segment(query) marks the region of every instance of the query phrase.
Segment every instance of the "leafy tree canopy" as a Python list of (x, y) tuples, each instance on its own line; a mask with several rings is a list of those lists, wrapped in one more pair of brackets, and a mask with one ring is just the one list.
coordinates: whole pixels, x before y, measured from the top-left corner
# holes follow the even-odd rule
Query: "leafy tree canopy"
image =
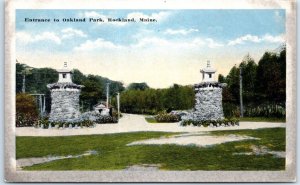
[(128, 84), (130, 85), (126, 88), (129, 90), (144, 90), (149, 88), (149, 86), (144, 82), (140, 83), (134, 83)]

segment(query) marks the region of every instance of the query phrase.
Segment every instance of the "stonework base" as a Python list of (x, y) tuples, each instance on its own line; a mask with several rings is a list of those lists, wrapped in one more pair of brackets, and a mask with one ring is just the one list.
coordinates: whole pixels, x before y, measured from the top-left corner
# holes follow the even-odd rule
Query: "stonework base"
[(222, 104), (222, 87), (201, 87), (203, 88), (199, 88), (195, 89), (195, 104), (194, 111), (191, 112), (185, 116), (182, 117), (183, 120), (192, 120), (196, 121), (209, 120), (220, 120), (224, 119), (223, 109)]
[(67, 122), (72, 122), (77, 121), (80, 117), (79, 104), (79, 100), (80, 90), (74, 90), (70, 91), (64, 90), (63, 89), (58, 91), (56, 90), (51, 90), (51, 99), (52, 101), (51, 106), (51, 110), (50, 114), (49, 121), (54, 122), (62, 121)]

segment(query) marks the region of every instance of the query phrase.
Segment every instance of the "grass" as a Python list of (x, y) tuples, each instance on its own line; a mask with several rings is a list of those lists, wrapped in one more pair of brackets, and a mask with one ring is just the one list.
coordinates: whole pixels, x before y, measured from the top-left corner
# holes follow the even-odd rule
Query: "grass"
[(247, 140), (235, 142), (230, 142), (218, 145), (207, 147), (168, 145), (145, 145), (125, 146), (129, 143), (138, 140), (174, 135), (174, 133), (154, 132), (141, 132), (99, 135), (81, 136), (55, 137), (17, 137), (16, 142), (16, 150), (17, 158), (40, 157), (50, 155), (54, 155), (59, 156), (81, 154), (88, 150), (95, 150), (99, 153), (96, 155), (86, 156), (78, 158), (64, 159), (36, 165), (29, 167), (25, 167), (24, 170), (120, 170), (132, 165), (145, 164), (159, 164), (163, 170), (284, 170), (285, 166), (285, 158), (275, 158), (271, 155), (233, 155), (233, 153), (246, 152), (250, 152), (250, 145), (263, 146), (267, 146), (270, 150), (277, 151), (285, 151), (285, 128), (269, 128), (267, 129), (231, 131), (215, 131), (210, 133), (214, 135), (225, 135), (230, 134), (247, 135), (261, 139), (259, 140)]
[[(285, 151), (286, 142), (285, 139), (285, 128), (264, 128), (266, 129), (249, 130), (221, 131), (214, 131), (210, 133), (213, 135), (227, 135), (231, 134), (240, 135), (245, 135), (250, 136), (256, 138), (261, 138), (258, 140), (251, 140), (242, 142), (243, 146), (244, 145), (243, 149), (248, 150), (250, 145), (255, 145), (260, 147), (265, 146), (270, 150), (275, 151)], [(239, 145), (236, 146), (239, 147)]]
[(255, 122), (284, 122), (284, 123), (286, 122), (286, 118), (275, 118), (259, 117), (242, 117), (244, 118), (239, 118), (240, 121)]
[(149, 123), (158, 123), (156, 119), (153, 117), (145, 117), (145, 120)]

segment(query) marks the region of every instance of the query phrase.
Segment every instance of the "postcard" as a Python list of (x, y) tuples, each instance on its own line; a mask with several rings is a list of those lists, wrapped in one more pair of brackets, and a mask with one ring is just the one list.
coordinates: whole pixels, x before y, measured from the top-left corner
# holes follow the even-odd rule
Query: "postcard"
[(231, 0), (202, 1), (198, 0), (111, 1), (97, 0), (87, 1), (49, 0), (45, 1), (31, 0), (6, 1), (5, 34), (5, 162), (5, 180), (9, 182), (292, 182), (296, 180), (296, 20), (296, 3), (292, 0), (285, 1), (275, 0), (265, 1)]

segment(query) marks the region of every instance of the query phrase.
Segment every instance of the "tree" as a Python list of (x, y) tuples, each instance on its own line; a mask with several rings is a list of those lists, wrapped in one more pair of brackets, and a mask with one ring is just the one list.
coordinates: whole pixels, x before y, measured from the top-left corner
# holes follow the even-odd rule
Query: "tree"
[(254, 61), (253, 58), (251, 58), (249, 54), (245, 56), (242, 62), (239, 67), (242, 72), (243, 81), (242, 79), (243, 91), (243, 100), (245, 104), (249, 104), (253, 103), (258, 102), (256, 96), (256, 87), (255, 89), (257, 65)]
[(262, 98), (263, 99), (268, 101), (269, 102), (279, 103), (283, 101), (285, 101), (285, 75), (284, 77), (285, 71), (283, 65), (285, 66), (285, 59), (278, 60), (281, 58), (276, 55), (276, 54), (268, 52), (266, 52), (260, 60), (258, 64), (257, 71), (256, 79), (257, 89), (260, 94), (261, 94)]
[(103, 96), (104, 86), (103, 82), (102, 82), (98, 76), (90, 75), (89, 74), (83, 83), (84, 87), (82, 89), (80, 97), (81, 102), (83, 105), (83, 109), (87, 109), (91, 110), (95, 104), (96, 105), (101, 99), (105, 99), (105, 96)]
[(73, 83), (80, 85), (82, 85), (84, 82), (85, 81), (87, 80), (86, 76), (77, 69), (75, 69), (71, 72), (73, 72), (72, 79)]
[(18, 127), (31, 126), (35, 123), (37, 122), (39, 116), (38, 114), (38, 110), (35, 102), (33, 96), (23, 93), (19, 93), (17, 94), (16, 95), (16, 126)]
[(219, 74), (218, 77), (218, 82), (222, 83), (226, 83), (226, 78), (221, 74)]
[[(261, 59), (258, 61), (258, 66), (249, 55), (245, 56), (238, 69), (235, 65), (226, 77), (225, 80), (228, 85), (227, 88), (223, 88), (223, 108), (225, 114), (231, 114), (232, 110), (235, 110), (239, 102), (239, 71), (241, 68), (243, 76), (243, 98), (245, 105), (246, 114), (249, 116), (278, 117), (284, 117), (285, 115), (286, 87), (286, 50), (284, 47), (279, 53), (265, 52)], [(219, 81), (223, 81), (223, 77), (219, 75)]]
[(116, 96), (119, 91), (119, 93), (125, 90), (124, 86), (122, 82), (114, 81), (109, 80), (110, 85), (109, 86), (110, 92), (110, 96)]
[[(238, 71), (236, 67), (234, 66), (231, 70), (229, 74), (230, 74), (230, 76), (224, 77), (224, 76), (220, 74), (218, 80), (221, 83), (225, 83), (228, 85), (224, 87), (222, 91), (222, 100), (223, 110), (224, 116), (229, 118), (235, 116), (238, 111), (238, 105), (237, 107), (238, 102), (237, 97), (238, 96), (236, 92), (234, 91), (238, 91), (239, 86), (237, 80), (237, 76), (236, 76)], [(235, 94), (235, 97), (232, 95)]]
[(51, 99), (50, 92), (46, 85), (48, 84), (57, 82), (58, 78), (58, 74), (56, 70), (49, 68), (33, 68), (29, 66), (25, 65), (27, 64), (16, 63), (16, 93), (20, 93), (22, 92), (23, 80), (24, 74), (25, 76), (25, 87), (26, 93), (30, 94), (37, 93), (45, 94), (46, 102), (46, 112), (50, 112), (51, 103)]
[(160, 110), (161, 107), (159, 101), (159, 97), (157, 91), (158, 90), (152, 89), (151, 88), (144, 91), (146, 92), (144, 93), (145, 97), (145, 104), (148, 106), (146, 107), (149, 111), (149, 113), (153, 114)]
[(168, 88), (162, 89), (154, 89), (150, 88), (143, 90), (137, 90), (133, 89), (131, 90), (127, 90), (121, 93), (121, 111), (129, 113), (155, 114), (163, 110), (169, 110), (167, 111), (176, 110), (180, 110), (191, 109), (194, 105), (194, 92), (193, 87), (189, 86), (182, 86), (175, 84), (173, 86)]
[(149, 86), (144, 82), (142, 83), (134, 83), (128, 84), (130, 85), (126, 88), (129, 90), (144, 90), (149, 88)]
[(228, 89), (232, 96), (232, 101), (236, 104), (240, 103), (239, 102), (239, 71), (239, 67), (238, 69), (235, 65), (234, 67), (232, 67), (229, 73), (226, 78), (226, 82), (228, 86)]
[(280, 74), (280, 79), (278, 87), (278, 97), (277, 101), (285, 107), (286, 95), (286, 48), (284, 47), (282, 51), (280, 53), (278, 58), (277, 59), (278, 64), (279, 62)]
[(23, 80), (23, 75), (24, 75), (23, 71), (25, 71), (26, 65), (24, 64), (16, 63), (16, 92), (18, 93), (22, 92)]

